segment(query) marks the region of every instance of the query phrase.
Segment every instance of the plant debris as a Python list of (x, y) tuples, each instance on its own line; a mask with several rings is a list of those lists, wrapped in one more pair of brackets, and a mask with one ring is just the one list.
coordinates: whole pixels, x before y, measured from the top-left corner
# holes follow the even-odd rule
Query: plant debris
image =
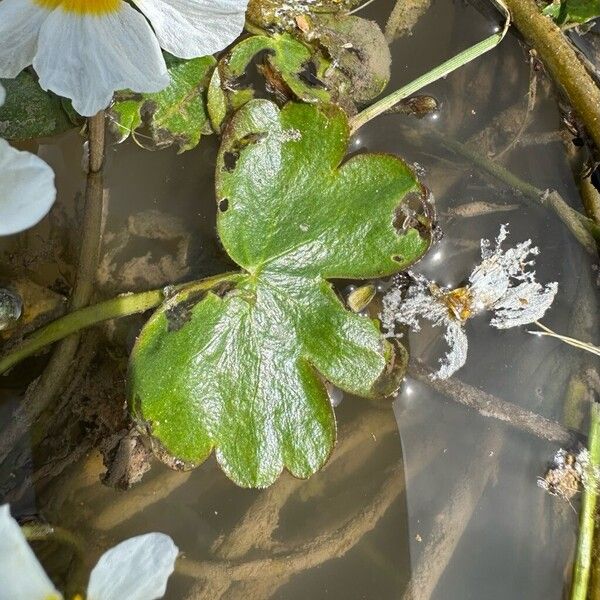
[(433, 378), (447, 379), (466, 363), (468, 343), (464, 325), (468, 319), (484, 311), (493, 311), (490, 326), (500, 329), (507, 329), (536, 321), (543, 316), (552, 303), (559, 285), (554, 282), (544, 286), (535, 280), (535, 272), (527, 269), (535, 263), (530, 257), (539, 254), (539, 249), (528, 240), (506, 250), (501, 247), (508, 234), (508, 226), (502, 225), (494, 249), (487, 238), (481, 241), (482, 262), (472, 271), (467, 285), (454, 289), (441, 288), (421, 275), (409, 272), (410, 281), (407, 287), (405, 277), (398, 278), (383, 298), (382, 323), (389, 337), (400, 337), (395, 332), (396, 324), (408, 326), (414, 331), (420, 331), (420, 320), (425, 319), (435, 327), (445, 327), (444, 337), (450, 349), (440, 361), (441, 366)]
[(538, 478), (538, 486), (552, 495), (570, 502), (581, 489), (589, 489), (597, 486), (599, 474), (598, 469), (593, 469), (590, 460), (590, 454), (586, 447), (577, 452), (569, 451), (562, 448), (556, 452), (544, 477)]

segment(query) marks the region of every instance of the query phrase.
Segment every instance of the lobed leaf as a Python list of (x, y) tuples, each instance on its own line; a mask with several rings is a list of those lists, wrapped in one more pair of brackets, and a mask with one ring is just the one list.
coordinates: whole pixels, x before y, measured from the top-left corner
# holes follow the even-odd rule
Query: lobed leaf
[(285, 467), (296, 477), (307, 477), (322, 467), (332, 450), (336, 434), (335, 419), (325, 382), (366, 398), (389, 394), (397, 388), (405, 366), (406, 352), (389, 344), (382, 336), (377, 322), (347, 310), (335, 293), (329, 278), (373, 278), (392, 274), (419, 259), (430, 245), (431, 222), (408, 209), (411, 199), (421, 199), (422, 189), (411, 170), (399, 159), (385, 154), (362, 154), (344, 161), (350, 137), (346, 113), (336, 107), (289, 103), (282, 110), (267, 100), (253, 100), (240, 109), (226, 127), (217, 163), (218, 232), (226, 251), (244, 271), (184, 290), (164, 304), (145, 326), (132, 353), (129, 378), (131, 410), (140, 423), (153, 437), (161, 457), (172, 465), (191, 467), (203, 462), (214, 448), (219, 465), (234, 482), (245, 487), (268, 487)]

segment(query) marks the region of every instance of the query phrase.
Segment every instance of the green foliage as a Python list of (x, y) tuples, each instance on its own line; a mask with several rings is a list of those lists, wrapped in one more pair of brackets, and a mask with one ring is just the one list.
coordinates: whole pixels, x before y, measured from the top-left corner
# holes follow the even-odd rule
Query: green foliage
[[(171, 78), (171, 83), (166, 89), (156, 93), (134, 94), (125, 92), (118, 95), (117, 100), (111, 108), (112, 126), (121, 142), (132, 135), (141, 146), (161, 149), (175, 144), (180, 153), (194, 148), (199, 142), (203, 134), (211, 133), (205, 102), (204, 93), (216, 62), (211, 56), (188, 60), (178, 59), (166, 54), (167, 65)], [(143, 125), (147, 125), (149, 136), (144, 135)]]
[(297, 477), (307, 478), (322, 466), (332, 450), (337, 433), (325, 380), (350, 393), (368, 397), (389, 395), (396, 390), (405, 368), (406, 352), (382, 338), (377, 322), (346, 310), (327, 278), (374, 278), (390, 275), (410, 265), (424, 254), (430, 243), (431, 223), (408, 207), (412, 199), (422, 201), (422, 189), (411, 170), (398, 158), (383, 154), (360, 154), (343, 162), (348, 149), (349, 129), (347, 115), (337, 107), (289, 103), (281, 110), (267, 100), (252, 100), (237, 112), (225, 130), (217, 164), (218, 231), (224, 248), (243, 271), (183, 291), (168, 300), (151, 318), (139, 336), (131, 357), (129, 380), (130, 407), (140, 426), (152, 434), (160, 457), (179, 468), (199, 465), (215, 448), (217, 460), (227, 475), (242, 487), (270, 486), (284, 467)]
[[(273, 91), (292, 95), (297, 99), (307, 102), (327, 102), (332, 98), (318, 78), (329, 64), (313, 54), (311, 49), (288, 34), (276, 34), (271, 36), (256, 35), (241, 41), (220, 61), (214, 73), (210, 84), (208, 100), (208, 108), (213, 126), (216, 130), (220, 129), (227, 115), (233, 112), (254, 97), (254, 92), (251, 87), (239, 85), (238, 81), (245, 73), (254, 58), (264, 51), (268, 53), (261, 69)], [(309, 83), (308, 77), (311, 67), (314, 72), (313, 83)]]
[(296, 37), (288, 33), (252, 36), (243, 40), (221, 59), (211, 79), (208, 96), (208, 108), (213, 128), (219, 132), (226, 118), (254, 97), (254, 89), (241, 83), (253, 61), (265, 54), (262, 61), (258, 60), (258, 69), (265, 78), (267, 88), (281, 104), (293, 99), (311, 103), (337, 103), (351, 114), (356, 112), (356, 105), (370, 101), (381, 93), (389, 81), (391, 58), (388, 46), (383, 34), (376, 23), (355, 16), (322, 14), (311, 18), (304, 16), (303, 31), (296, 30)]
[(600, 16), (600, 0), (556, 0), (546, 6), (543, 12), (552, 18), (560, 25), (581, 24)]
[(71, 129), (82, 122), (65, 100), (51, 93), (41, 89), (35, 76), (28, 71), (23, 71), (14, 79), (1, 79), (0, 82), (6, 90), (6, 101), (0, 108), (0, 137), (15, 141), (55, 135)]

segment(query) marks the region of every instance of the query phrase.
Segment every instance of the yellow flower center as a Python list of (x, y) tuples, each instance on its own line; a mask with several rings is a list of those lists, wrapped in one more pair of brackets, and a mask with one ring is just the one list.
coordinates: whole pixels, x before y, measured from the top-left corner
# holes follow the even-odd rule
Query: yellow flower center
[(463, 322), (470, 318), (473, 314), (473, 308), (472, 304), (473, 300), (472, 294), (468, 288), (461, 287), (442, 294), (441, 299), (448, 309), (451, 317)]
[(67, 12), (83, 15), (102, 15), (113, 12), (117, 12), (120, 8), (120, 4), (122, 0), (34, 0), (34, 2), (46, 9), (51, 10), (59, 8)]

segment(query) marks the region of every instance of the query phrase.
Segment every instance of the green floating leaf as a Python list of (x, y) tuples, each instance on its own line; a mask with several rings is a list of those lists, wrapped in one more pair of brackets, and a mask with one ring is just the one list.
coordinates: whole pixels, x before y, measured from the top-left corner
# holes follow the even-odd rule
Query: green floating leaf
[(239, 80), (245, 73), (254, 58), (262, 52), (268, 52), (262, 71), (273, 90), (287, 88), (284, 93), (308, 103), (329, 102), (332, 97), (317, 77), (322, 74), (329, 64), (314, 54), (311, 48), (287, 34), (276, 34), (271, 37), (258, 35), (247, 38), (236, 45), (219, 63), (211, 79), (208, 97), (208, 108), (213, 126), (216, 130), (220, 129), (227, 115), (235, 111), (255, 96), (251, 87), (240, 86)]
[(382, 154), (360, 154), (343, 162), (348, 149), (349, 127), (345, 113), (336, 107), (289, 103), (281, 110), (267, 100), (252, 100), (235, 114), (224, 133), (217, 166), (218, 229), (224, 248), (243, 271), (211, 284), (212, 290), (192, 288), (173, 297), (155, 313), (144, 328), (132, 353), (130, 369), (130, 404), (135, 418), (154, 438), (162, 458), (173, 465), (191, 467), (204, 461), (214, 448), (220, 466), (233, 481), (244, 487), (270, 486), (285, 466), (296, 477), (307, 478), (325, 464), (336, 438), (336, 423), (325, 380), (348, 392), (367, 397), (388, 395), (397, 389), (405, 366), (406, 352), (384, 340), (375, 321), (346, 310), (327, 278), (375, 278), (390, 275), (418, 260), (430, 245), (431, 224), (410, 209), (411, 199), (421, 203), (423, 191), (411, 170), (398, 157)]
[(61, 98), (51, 93), (41, 89), (35, 76), (27, 71), (23, 71), (14, 79), (0, 79), (0, 82), (6, 91), (6, 101), (0, 108), (0, 137), (10, 140), (22, 140), (55, 135), (66, 131), (75, 127), (78, 123), (77, 117), (73, 118), (74, 113), (68, 111)]
[(565, 25), (581, 24), (600, 16), (600, 0), (566, 0), (558, 1), (558, 0), (549, 4), (544, 8), (543, 13), (554, 19), (558, 24)]
[[(194, 148), (199, 142), (203, 134), (211, 133), (204, 95), (216, 61), (212, 56), (186, 60), (178, 59), (166, 54), (165, 58), (171, 78), (171, 84), (159, 93), (134, 94), (121, 93), (111, 108), (112, 127), (121, 142), (131, 135), (143, 146), (154, 149), (160, 149), (175, 145), (180, 153)], [(146, 123), (151, 134), (147, 137), (141, 129)]]

